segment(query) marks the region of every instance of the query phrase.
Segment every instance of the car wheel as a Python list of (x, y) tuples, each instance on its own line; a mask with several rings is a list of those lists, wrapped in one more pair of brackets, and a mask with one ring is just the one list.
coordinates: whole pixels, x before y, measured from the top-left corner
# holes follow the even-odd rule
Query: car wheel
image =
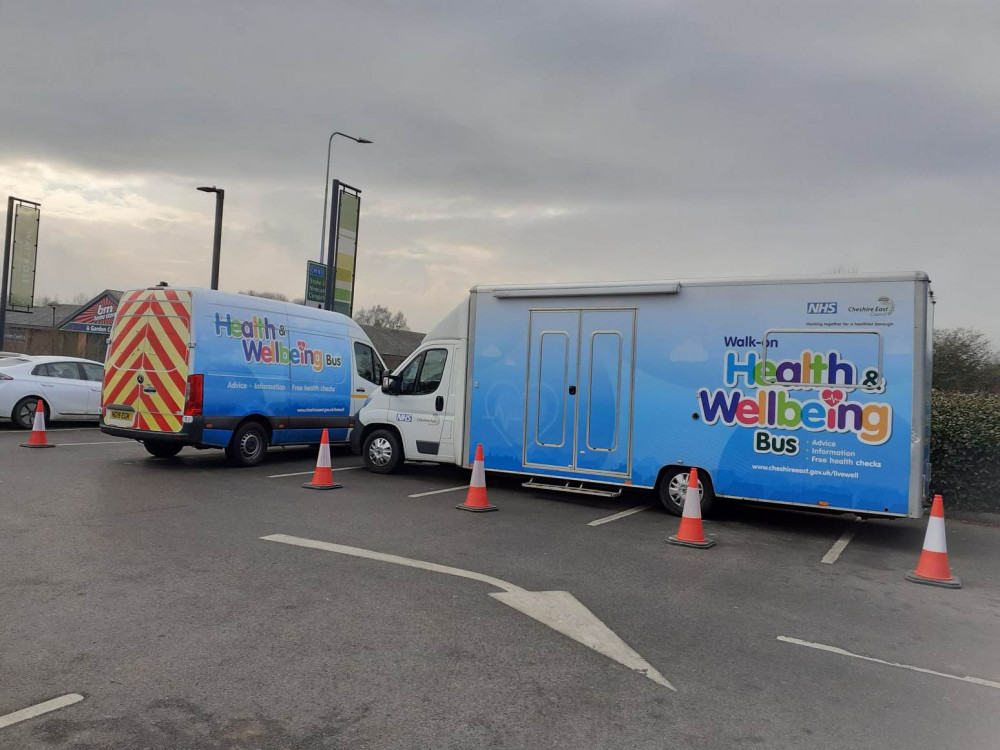
[(366, 438), (362, 453), (365, 464), (369, 471), (380, 474), (388, 474), (397, 471), (403, 462), (403, 452), (399, 439), (395, 433), (389, 430), (380, 429), (373, 432)]
[(167, 458), (175, 456), (179, 453), (183, 446), (179, 443), (156, 440), (145, 440), (143, 444), (147, 452), (156, 457)]
[(245, 423), (236, 430), (226, 450), (227, 457), (232, 465), (240, 467), (253, 467), (262, 463), (266, 453), (268, 442), (267, 432), (261, 424), (252, 421)]
[[(658, 485), (658, 492), (661, 503), (667, 511), (677, 516), (682, 516), (689, 478), (689, 469), (682, 467), (675, 467), (664, 472)], [(698, 482), (701, 513), (706, 516), (712, 507), (715, 497), (710, 478), (705, 474), (699, 471)]]
[[(11, 414), (11, 420), (19, 429), (29, 430), (33, 428), (34, 418), (37, 407), (38, 397), (30, 396), (22, 399), (15, 404)], [(47, 427), (50, 420), (50, 413), (48, 405), (43, 403), (43, 408)]]

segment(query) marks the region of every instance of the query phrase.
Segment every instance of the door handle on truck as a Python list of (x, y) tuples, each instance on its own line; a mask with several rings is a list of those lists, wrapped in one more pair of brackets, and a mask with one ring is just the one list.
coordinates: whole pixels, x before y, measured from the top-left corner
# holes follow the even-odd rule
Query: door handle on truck
[(442, 411), (444, 407), (444, 400), (443, 396), (437, 396), (435, 402), (435, 407), (437, 411)]
[(575, 385), (570, 385), (568, 391), (569, 395), (576, 395), (577, 391), (577, 389)]

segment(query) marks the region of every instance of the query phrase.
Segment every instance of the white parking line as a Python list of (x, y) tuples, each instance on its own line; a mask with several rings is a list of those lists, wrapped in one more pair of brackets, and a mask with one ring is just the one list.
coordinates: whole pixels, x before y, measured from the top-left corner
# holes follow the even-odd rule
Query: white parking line
[(643, 511), (649, 509), (650, 506), (643, 505), (635, 507), (588, 523), (587, 526), (597, 526), (617, 520)]
[[(267, 475), (266, 478), (281, 478), (298, 476), (311, 475), (315, 472), (313, 470), (306, 471), (273, 475)], [(352, 466), (336, 467), (332, 467), (333, 472), (347, 471), (357, 469), (363, 468), (363, 465), (350, 465)]]
[(409, 498), (418, 498), (433, 495), (457, 491), (459, 490), (468, 489), (468, 485), (464, 485), (462, 486), (436, 490), (413, 494), (408, 495)]
[(0, 729), (43, 714), (80, 702), (85, 698), (81, 695), (74, 693), (61, 696), (44, 702), (0, 717)]
[[(821, 563), (830, 564), (835, 563), (841, 554), (856, 534), (857, 529), (857, 525), (852, 525), (841, 536), (821, 560)], [(860, 522), (860, 516), (854, 520)]]
[(989, 687), (1000, 689), (1000, 683), (970, 676), (959, 676), (919, 667), (892, 662), (876, 658), (853, 653), (837, 647), (802, 640), (784, 636), (777, 636), (777, 640), (794, 645), (798, 645), (876, 663), (952, 679)]

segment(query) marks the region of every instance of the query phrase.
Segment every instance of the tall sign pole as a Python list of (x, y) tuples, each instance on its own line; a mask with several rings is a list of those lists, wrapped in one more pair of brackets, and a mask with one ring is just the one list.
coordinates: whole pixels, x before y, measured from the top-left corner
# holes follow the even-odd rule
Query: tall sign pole
[[(15, 204), (34, 207), (26, 210), (29, 214), (33, 212), (34, 230), (21, 232), (21, 225), (18, 225), (24, 252), (19, 256), (23, 262), (19, 262), (19, 273), (16, 291), (19, 299), (23, 298), (23, 304), (30, 306), (33, 302), (34, 281), (37, 247), (37, 224), (39, 203), (8, 196), (2, 271), (0, 277), (0, 350), (4, 347), (6, 316), (9, 299), (9, 284), (11, 268), (11, 253), (14, 230)], [(25, 230), (32, 230), (31, 224), (27, 224)], [(30, 282), (30, 289), (26, 288)], [(30, 263), (30, 269), (26, 265)]]
[(336, 281), (336, 254), (339, 223), (340, 190), (341, 182), (335, 178), (332, 182), (331, 196), (332, 201), (330, 209), (330, 228), (326, 258), (326, 282), (325, 299), (323, 309), (330, 311), (334, 310), (334, 300)]

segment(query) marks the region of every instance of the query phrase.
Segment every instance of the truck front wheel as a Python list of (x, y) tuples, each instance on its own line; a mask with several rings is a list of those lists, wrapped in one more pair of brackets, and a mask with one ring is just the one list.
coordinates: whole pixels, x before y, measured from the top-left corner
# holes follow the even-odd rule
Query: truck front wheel
[(403, 453), (399, 438), (395, 433), (389, 430), (381, 429), (372, 432), (365, 440), (362, 453), (366, 467), (374, 473), (387, 474), (395, 472), (403, 462)]
[[(667, 511), (677, 516), (682, 516), (689, 478), (689, 470), (684, 467), (674, 467), (663, 472), (658, 487), (658, 492), (661, 503)], [(710, 478), (705, 474), (699, 471), (698, 482), (700, 497), (700, 507), (703, 515), (707, 515), (711, 510), (715, 497)]]

